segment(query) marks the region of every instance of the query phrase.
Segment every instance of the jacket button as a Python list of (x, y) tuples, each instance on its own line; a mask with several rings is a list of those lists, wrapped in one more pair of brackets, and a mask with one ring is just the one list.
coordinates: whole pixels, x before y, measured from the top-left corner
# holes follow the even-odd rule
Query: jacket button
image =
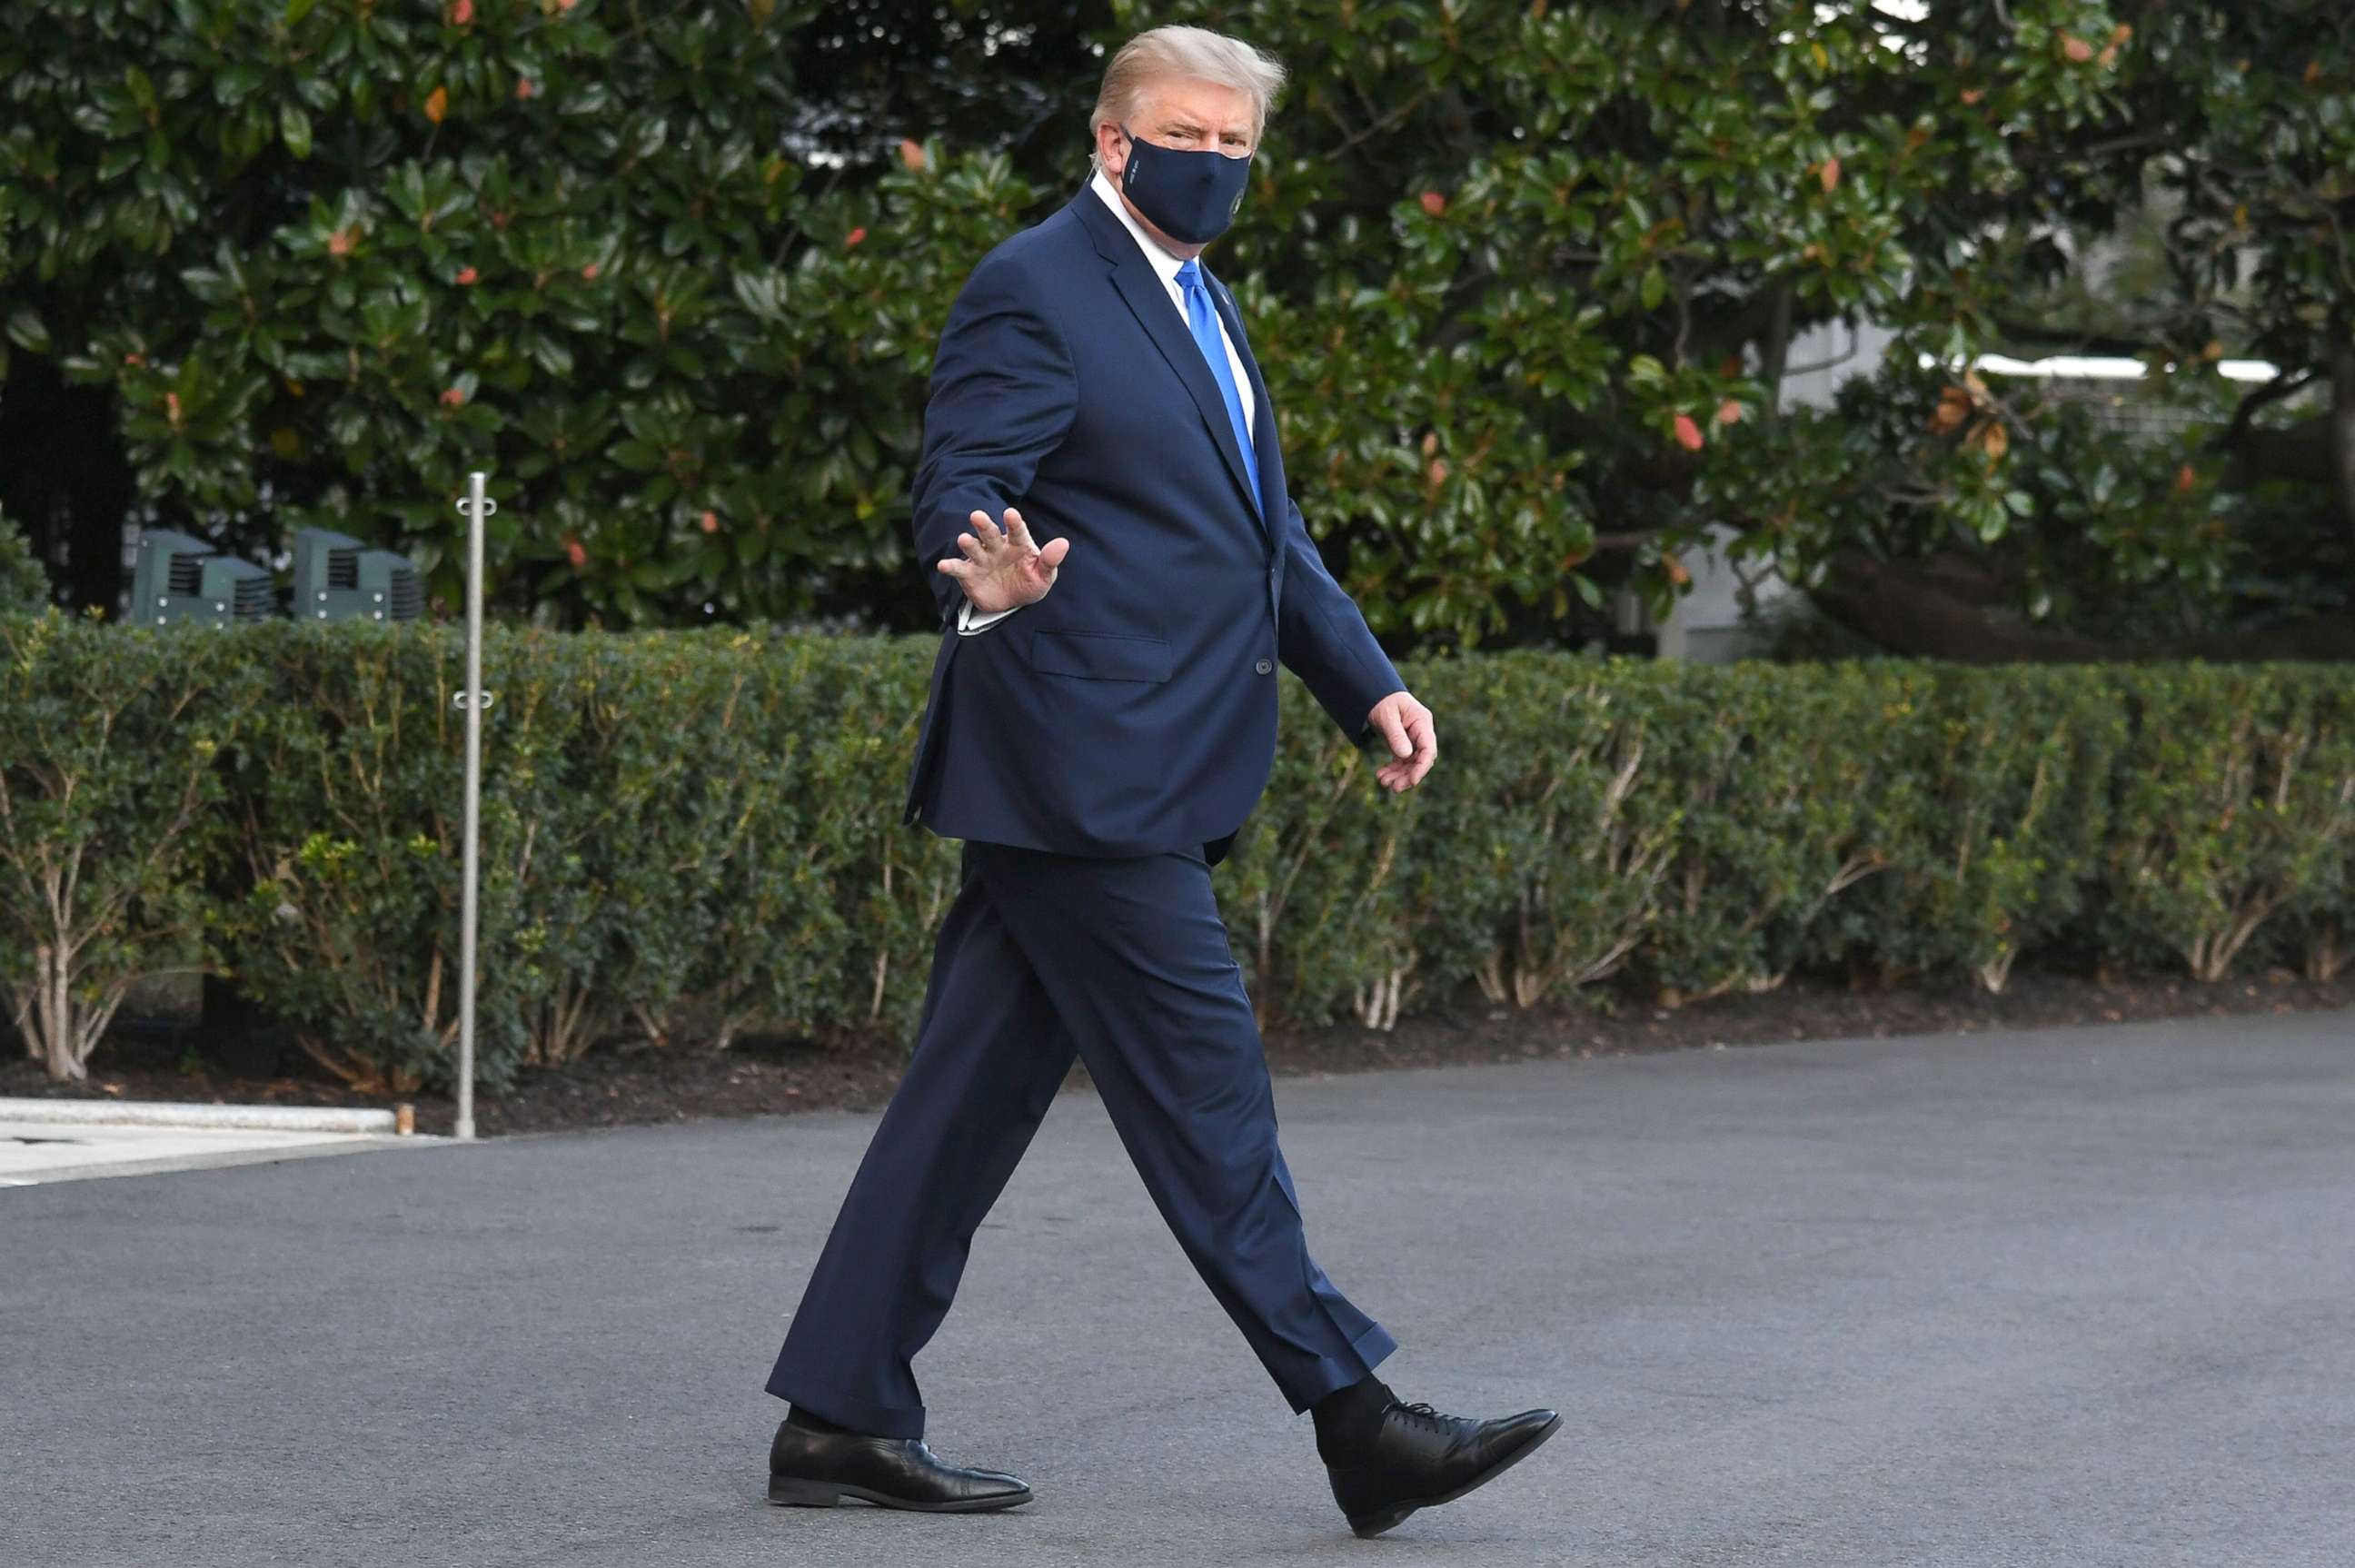
[(1256, 673), (1263, 675), (1270, 674), (1273, 667), (1269, 659), (1263, 657), (1256, 661), (1254, 667)]

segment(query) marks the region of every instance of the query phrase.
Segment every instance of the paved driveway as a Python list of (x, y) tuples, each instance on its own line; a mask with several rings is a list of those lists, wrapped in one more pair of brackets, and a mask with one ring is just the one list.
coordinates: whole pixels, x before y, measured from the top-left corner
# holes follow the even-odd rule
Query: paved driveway
[(2326, 1015), (1917, 1040), (1834, 1042), (1278, 1083), (1284, 1136), (1320, 1260), (1403, 1344), (1383, 1372), (1405, 1396), (1484, 1414), (1548, 1402), (1568, 1416), (1549, 1447), (1484, 1491), (1368, 1543), (1347, 1535), (1325, 1489), (1306, 1419), (1292, 1418), (1164, 1232), (1092, 1098), (1064, 1097), (977, 1244), (957, 1310), (921, 1361), (937, 1449), (1028, 1475), (1039, 1500), (1018, 1514), (961, 1519), (766, 1508), (759, 1495), (776, 1404), (760, 1383), (872, 1119), (837, 1114), (613, 1131), (0, 1191), (0, 1563), (49, 1568), (100, 1564), (927, 1564), (1206, 1563), (2197, 1565), (2348, 1564), (2355, 1543), (2355, 1015)]

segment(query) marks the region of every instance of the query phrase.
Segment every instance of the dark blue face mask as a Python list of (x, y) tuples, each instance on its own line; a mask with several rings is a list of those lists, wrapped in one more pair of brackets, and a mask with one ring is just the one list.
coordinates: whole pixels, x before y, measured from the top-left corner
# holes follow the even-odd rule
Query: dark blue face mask
[(1178, 150), (1137, 139), (1124, 124), (1120, 127), (1131, 143), (1121, 182), (1123, 190), (1144, 216), (1163, 232), (1182, 242), (1199, 244), (1213, 240), (1227, 229), (1238, 210), (1247, 182), (1252, 155), (1231, 157), (1215, 150)]

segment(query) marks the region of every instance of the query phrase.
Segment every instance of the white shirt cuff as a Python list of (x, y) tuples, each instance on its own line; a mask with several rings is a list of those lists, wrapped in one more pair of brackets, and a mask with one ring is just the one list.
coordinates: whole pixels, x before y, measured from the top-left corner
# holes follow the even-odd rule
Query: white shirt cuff
[(1018, 610), (1023, 606), (1017, 605), (1002, 611), (991, 613), (977, 613), (968, 599), (960, 603), (958, 620), (958, 632), (960, 635), (974, 635)]

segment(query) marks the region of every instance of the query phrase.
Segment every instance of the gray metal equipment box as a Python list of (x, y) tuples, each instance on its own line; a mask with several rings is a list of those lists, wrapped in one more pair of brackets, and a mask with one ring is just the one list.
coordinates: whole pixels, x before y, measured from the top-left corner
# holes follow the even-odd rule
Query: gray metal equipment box
[(170, 530), (143, 530), (133, 573), (133, 613), (144, 624), (208, 624), (217, 626), (271, 618), (277, 611), (270, 571), (257, 564), (216, 552), (203, 540)]
[(358, 540), (325, 529), (308, 528), (296, 530), (294, 540), (294, 579), (293, 613), (296, 619), (403, 622), (420, 620), (423, 613), (422, 583), (414, 563), (397, 552), (366, 548)]

